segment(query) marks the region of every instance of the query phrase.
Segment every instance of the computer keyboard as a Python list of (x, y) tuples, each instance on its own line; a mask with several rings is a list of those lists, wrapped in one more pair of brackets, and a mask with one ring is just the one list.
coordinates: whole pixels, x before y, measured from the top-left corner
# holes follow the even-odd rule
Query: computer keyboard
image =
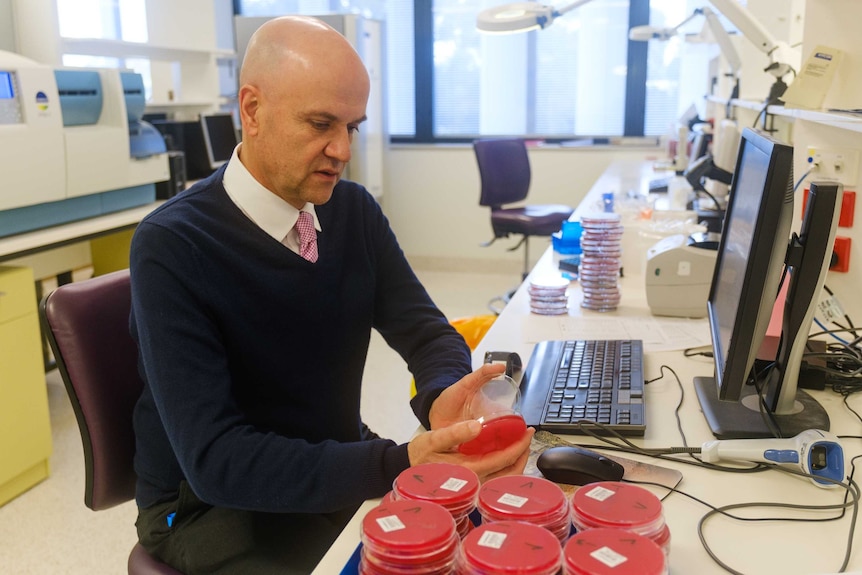
[[(643, 375), (643, 346), (641, 340), (569, 340), (540, 342), (534, 350), (521, 383), (522, 412), (528, 425), (552, 432), (570, 434), (584, 434), (584, 429), (577, 423), (582, 420), (600, 423), (606, 428), (626, 436), (643, 436), (645, 432), (644, 380)], [(602, 433), (601, 429), (587, 425), (592, 432)]]

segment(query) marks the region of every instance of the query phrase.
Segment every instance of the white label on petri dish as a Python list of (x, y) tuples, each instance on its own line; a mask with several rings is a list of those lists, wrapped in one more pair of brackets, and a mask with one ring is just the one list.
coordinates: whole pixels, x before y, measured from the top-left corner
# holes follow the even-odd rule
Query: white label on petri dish
[(468, 482), (466, 480), (455, 478), (448, 478), (441, 486), (441, 488), (451, 491), (457, 492), (461, 490)]
[(392, 515), (379, 518), (376, 520), (381, 529), (386, 533), (403, 529), (406, 527), (401, 520), (396, 515)]
[(586, 496), (599, 501), (604, 501), (609, 498), (616, 494), (614, 491), (600, 486), (596, 486), (586, 493)]
[(528, 499), (523, 497), (507, 493), (502, 496), (498, 499), (498, 503), (505, 504), (513, 507), (520, 508), (529, 501)]
[(501, 548), (508, 534), (488, 530), (483, 533), (478, 541), (479, 546), (497, 549)]
[(598, 561), (612, 568), (621, 564), (628, 560), (628, 558), (605, 546), (598, 549), (590, 553), (591, 556)]

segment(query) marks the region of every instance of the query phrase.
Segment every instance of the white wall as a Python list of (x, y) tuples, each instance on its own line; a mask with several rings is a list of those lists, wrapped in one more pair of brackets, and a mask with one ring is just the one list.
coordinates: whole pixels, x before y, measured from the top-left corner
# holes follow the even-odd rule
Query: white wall
[[(490, 221), (490, 210), (479, 205), (480, 179), (473, 149), (470, 145), (418, 146), (393, 146), (389, 152), (386, 191), (381, 203), (405, 253), (414, 264), (484, 271), (507, 269), (516, 275), (521, 269), (524, 254), (520, 249), (513, 253), (506, 251), (517, 243), (515, 237), (497, 240), (492, 246), (484, 248), (479, 246), (493, 237)], [(532, 177), (528, 203), (560, 203), (576, 207), (601, 173), (614, 159), (656, 159), (662, 153), (654, 148), (570, 148), (548, 147), (529, 149)], [(534, 238), (530, 243), (531, 261), (535, 262), (549, 244), (549, 240)]]
[(17, 49), (16, 33), (14, 25), (13, 12), (12, 4), (11, 0), (0, 0), (0, 50), (9, 52), (13, 52)]

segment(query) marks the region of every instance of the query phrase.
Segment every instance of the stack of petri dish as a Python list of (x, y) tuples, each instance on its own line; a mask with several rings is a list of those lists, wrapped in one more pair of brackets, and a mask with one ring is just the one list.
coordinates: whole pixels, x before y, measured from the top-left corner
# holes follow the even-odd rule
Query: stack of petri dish
[(477, 505), (483, 524), (504, 521), (523, 521), (545, 528), (560, 542), (566, 541), (570, 533), (569, 501), (559, 485), (543, 478), (520, 475), (513, 475), (495, 478), (485, 482), (479, 491)]
[(571, 517), (573, 526), (579, 532), (596, 528), (608, 528), (637, 533), (652, 540), (665, 554), (669, 556), (671, 534), (664, 518), (662, 504), (658, 497), (648, 490), (640, 486), (618, 482), (596, 482), (579, 488), (571, 498)]
[(363, 545), (358, 570), (359, 575), (448, 575), (453, 572), (460, 541), (456, 533), (455, 523), (450, 512), (438, 504), (422, 501), (402, 500), (382, 503), (368, 512), (361, 523), (360, 538)]
[(559, 541), (547, 530), (533, 524), (517, 521), (502, 521), (478, 526), (463, 540), (457, 563), (456, 574), (461, 575), (555, 575), (560, 571), (562, 560), (562, 547)]
[(617, 308), (621, 298), (619, 284), (622, 252), (621, 243), (623, 232), (620, 215), (615, 213), (595, 213), (581, 218), (582, 234), (580, 241), (582, 252), (579, 270), (579, 279), (583, 293), (582, 307), (597, 311), (610, 311)]
[(397, 501), (402, 500), (425, 501), (438, 504), (450, 512), (456, 525), (456, 531), (461, 539), (473, 528), (469, 515), (476, 507), (476, 499), (480, 484), (478, 476), (471, 470), (459, 465), (444, 463), (428, 463), (410, 467), (402, 472), (393, 483), (392, 500)]
[(572, 536), (564, 545), (562, 575), (663, 575), (668, 574), (666, 557), (658, 546), (650, 539), (637, 534), (616, 529), (597, 528), (580, 532)]
[(567, 290), (571, 281), (558, 273), (540, 276), (532, 279), (528, 288), (528, 292), (530, 296), (530, 308), (532, 313), (544, 315), (560, 315), (568, 313), (568, 301)]

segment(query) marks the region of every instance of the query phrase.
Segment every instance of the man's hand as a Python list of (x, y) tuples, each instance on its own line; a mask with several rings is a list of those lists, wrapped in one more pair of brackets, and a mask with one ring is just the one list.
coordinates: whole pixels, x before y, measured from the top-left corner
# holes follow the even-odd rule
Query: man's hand
[(432, 430), (449, 426), (465, 419), (464, 409), (483, 385), (505, 372), (505, 365), (499, 364), (483, 364), (480, 368), (469, 374), (443, 391), (433, 403), (429, 413), (429, 418)]
[(464, 455), (457, 451), (457, 446), (473, 439), (478, 435), (482, 427), (481, 423), (475, 420), (469, 420), (419, 434), (408, 445), (408, 454), (411, 465), (439, 462), (461, 465), (474, 471), (479, 477), (483, 481), (499, 476), (519, 474), (523, 472), (529, 456), (531, 439), (536, 431), (529, 427), (521, 439), (506, 448), (481, 455)]
[(411, 465), (436, 462), (442, 462), (461, 465), (472, 470), (484, 481), (498, 476), (518, 474), (522, 473), (529, 457), (531, 440), (535, 430), (529, 427), (523, 437), (506, 448), (481, 455), (464, 455), (457, 451), (458, 446), (477, 437), (482, 429), (481, 422), (474, 420), (464, 420), (464, 408), (483, 385), (506, 371), (503, 364), (486, 364), (443, 391), (431, 407), (430, 418), (432, 430), (416, 436), (408, 445), (408, 453)]

